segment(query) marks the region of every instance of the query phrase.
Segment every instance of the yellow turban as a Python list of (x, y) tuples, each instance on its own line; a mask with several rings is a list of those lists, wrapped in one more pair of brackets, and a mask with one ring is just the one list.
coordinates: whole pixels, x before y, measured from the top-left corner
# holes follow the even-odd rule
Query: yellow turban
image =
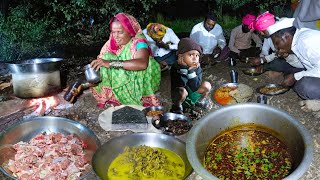
[(157, 23), (149, 23), (147, 26), (147, 34), (153, 39), (162, 39), (163, 37), (166, 33), (167, 27), (161, 24)]

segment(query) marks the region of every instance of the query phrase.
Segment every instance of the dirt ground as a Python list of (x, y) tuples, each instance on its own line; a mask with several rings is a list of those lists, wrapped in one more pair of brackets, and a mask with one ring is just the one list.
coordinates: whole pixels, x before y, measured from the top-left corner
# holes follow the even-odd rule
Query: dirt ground
[[(284, 94), (276, 96), (268, 97), (268, 104), (274, 107), (286, 111), (301, 122), (309, 131), (313, 138), (315, 151), (312, 163), (308, 170), (301, 179), (305, 180), (320, 179), (320, 172), (318, 168), (320, 165), (320, 118), (312, 113), (306, 113), (302, 111), (298, 103), (301, 99), (291, 90)], [(121, 132), (115, 131), (106, 131), (101, 128), (98, 122), (98, 116), (103, 110), (99, 109), (92, 104), (97, 104), (88, 89), (80, 96), (75, 104), (70, 108), (62, 110), (54, 110), (47, 115), (64, 117), (78, 121), (93, 130), (102, 143), (106, 142), (114, 137), (132, 133), (131, 131), (125, 131)], [(214, 89), (225, 83), (230, 82), (229, 71), (233, 68), (239, 72), (239, 82), (248, 85), (254, 89), (262, 85), (269, 83), (281, 82), (281, 78), (275, 79), (269, 77), (267, 72), (259, 76), (248, 76), (243, 74), (241, 70), (249, 66), (245, 63), (237, 62), (236, 67), (229, 67), (227, 62), (221, 62), (204, 69), (204, 79), (210, 82)], [(67, 78), (65, 82), (66, 85), (72, 83), (75, 79), (79, 77), (83, 78), (82, 66), (89, 62), (90, 58), (79, 60), (76, 62), (65, 62), (62, 72), (65, 73)], [(162, 72), (162, 79), (160, 89), (157, 94), (168, 110), (171, 104), (170, 95), (170, 76), (169, 71)], [(1, 93), (2, 100), (4, 104), (6, 100), (10, 99), (12, 91), (6, 90)], [(92, 171), (84, 179), (92, 180), (99, 179)], [(187, 179), (201, 179), (194, 171)], [(4, 174), (0, 173), (0, 179), (8, 179)], [(220, 106), (214, 105), (211, 111), (215, 111)], [(254, 102), (256, 101), (257, 94), (251, 100)], [(181, 136), (180, 139), (185, 140), (186, 136)], [(208, 112), (200, 113), (201, 116)]]

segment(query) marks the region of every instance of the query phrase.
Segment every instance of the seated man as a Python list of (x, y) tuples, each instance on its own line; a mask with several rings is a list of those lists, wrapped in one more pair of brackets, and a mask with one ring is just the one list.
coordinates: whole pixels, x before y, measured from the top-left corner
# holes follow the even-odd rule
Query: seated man
[[(250, 14), (247, 14), (242, 20), (242, 24), (234, 28), (231, 32), (229, 44), (230, 52), (230, 57), (234, 59), (243, 59), (247, 57), (249, 57), (256, 56), (259, 52), (260, 54), (260, 49), (262, 45), (262, 42), (260, 38), (257, 34), (255, 34), (253, 30), (250, 30), (249, 25), (251, 25), (255, 20), (255, 16)], [(252, 39), (255, 43), (256, 47), (252, 47), (251, 42), (252, 44)]]
[[(289, 74), (297, 72), (303, 70), (303, 66), (296, 56), (296, 55), (292, 53), (290, 54), (284, 54), (280, 55), (279, 53), (276, 53), (276, 50), (274, 46), (270, 37), (269, 36), (273, 34), (275, 32), (281, 29), (282, 29), (294, 26), (293, 25), (294, 18), (282, 18), (278, 21), (274, 23), (274, 21), (271, 25), (269, 22), (265, 21), (267, 19), (263, 18), (257, 18), (256, 23), (259, 24), (255, 29), (259, 31), (265, 37), (262, 49), (260, 56), (253, 59), (252, 58), (251, 64), (254, 65), (259, 65), (263, 64), (263, 69), (266, 70), (284, 73), (285, 74)], [(265, 25), (265, 26), (262, 25), (262, 23), (266, 23), (270, 26)], [(270, 49), (273, 50), (271, 54), (269, 53)], [(263, 29), (261, 27), (266, 27)]]
[(208, 14), (205, 18), (204, 21), (197, 24), (193, 27), (189, 37), (200, 45), (201, 45), (203, 49), (203, 58), (200, 60), (201, 64), (208, 64), (213, 63), (214, 59), (216, 59), (216, 61), (221, 61), (225, 60), (228, 56), (229, 50), (226, 46), (226, 42), (225, 38), (223, 34), (223, 31), (220, 25), (216, 23), (216, 16), (212, 14)]
[(171, 71), (171, 96), (173, 105), (170, 111), (174, 113), (183, 113), (183, 107), (191, 107), (197, 103), (202, 107), (206, 108), (208, 104), (205, 104), (205, 98), (208, 96), (211, 89), (211, 84), (206, 81), (202, 81), (202, 70), (200, 66), (199, 59), (200, 55), (202, 54), (202, 50), (201, 46), (189, 38), (184, 38), (179, 42), (178, 49), (178, 59), (177, 63), (172, 66)]
[(147, 42), (149, 45), (156, 61), (160, 63), (162, 71), (168, 69), (168, 67), (175, 63), (177, 58), (176, 53), (177, 47), (180, 40), (179, 39), (172, 29), (158, 23), (148, 23), (147, 28), (143, 30), (144, 35), (146, 36)]
[[(287, 75), (283, 81), (283, 85), (288, 86), (293, 86), (293, 89), (302, 99), (311, 100), (318, 102), (320, 101), (320, 90), (319, 92), (320, 84), (320, 31), (306, 28), (297, 29), (293, 26), (288, 28), (282, 29), (276, 32), (271, 36), (273, 43), (279, 52), (284, 54), (294, 52), (298, 58), (305, 68), (305, 70)], [(320, 109), (320, 107), (318, 106), (318, 112)]]

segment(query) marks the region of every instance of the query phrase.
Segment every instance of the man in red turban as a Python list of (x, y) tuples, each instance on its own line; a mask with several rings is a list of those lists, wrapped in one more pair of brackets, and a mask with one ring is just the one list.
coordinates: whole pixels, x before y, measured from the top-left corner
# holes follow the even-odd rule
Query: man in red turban
[(248, 26), (252, 29), (259, 31), (260, 34), (266, 37), (270, 36), (269, 35), (267, 31), (268, 27), (274, 24), (275, 24), (275, 16), (267, 11), (257, 17), (255, 21), (251, 24)]
[[(242, 59), (247, 57), (251, 57), (259, 54), (260, 52), (259, 51), (262, 45), (262, 42), (259, 36), (253, 32), (254, 31), (249, 28), (253, 24), (255, 20), (255, 16), (250, 14), (248, 14), (244, 16), (242, 20), (242, 24), (234, 28), (231, 32), (229, 44), (230, 52), (230, 57), (236, 59)], [(255, 43), (257, 47), (252, 47), (251, 43), (252, 39)]]

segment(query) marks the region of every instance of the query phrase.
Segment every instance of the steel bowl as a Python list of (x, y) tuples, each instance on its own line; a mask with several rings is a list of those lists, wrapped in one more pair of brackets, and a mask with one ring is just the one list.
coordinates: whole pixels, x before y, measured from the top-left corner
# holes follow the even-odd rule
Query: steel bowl
[(244, 70), (241, 71), (246, 75), (252, 76), (256, 76), (260, 75), (264, 73), (264, 71), (259, 72), (255, 67), (252, 67), (248, 68)]
[(287, 146), (293, 158), (293, 171), (285, 178), (286, 180), (299, 179), (307, 170), (312, 162), (313, 154), (313, 143), (312, 138), (307, 129), (296, 119), (285, 112), (268, 105), (266, 105), (255, 103), (248, 103), (244, 104), (240, 104), (223, 107), (213, 112), (211, 112), (198, 121), (188, 134), (186, 145), (188, 158), (194, 170), (202, 177), (209, 180), (218, 179), (218, 178), (207, 171), (203, 165), (203, 161), (206, 150), (207, 147), (214, 137), (224, 130), (238, 125), (249, 124), (255, 124), (264, 126), (271, 129), (279, 134), (285, 140), (284, 142)]
[[(64, 118), (58, 117), (43, 116), (45, 117), (38, 117), (30, 118), (15, 124), (6, 130), (1, 133), (0, 138), (0, 147), (10, 145), (12, 145), (21, 141), (27, 142), (37, 135), (43, 132), (51, 133), (49, 132), (61, 133), (65, 135), (73, 134), (76, 136), (86, 144), (87, 144), (87, 148), (84, 151), (91, 164), (91, 160), (94, 153), (100, 145), (100, 141), (94, 133), (94, 132), (89, 129), (85, 126), (75, 121)], [(18, 179), (9, 172), (2, 167), (0, 167), (0, 170), (6, 175), (13, 179)], [(80, 179), (84, 178), (92, 169), (90, 169), (82, 175)]]
[(157, 116), (162, 114), (166, 111), (165, 110), (163, 106), (150, 106), (142, 110), (147, 117), (148, 115), (148, 113), (154, 111), (159, 111), (159, 114), (161, 111), (161, 114), (154, 115)]
[[(154, 118), (156, 119), (152, 119), (152, 123), (155, 128), (162, 130), (163, 133), (166, 134), (170, 135), (175, 136), (181, 135), (186, 133), (191, 129), (192, 125), (192, 120), (188, 117), (181, 114), (171, 113), (166, 113), (161, 116), (160, 115), (160, 119)], [(168, 121), (175, 121), (177, 120), (181, 120), (186, 121), (189, 126), (190, 126), (190, 129), (187, 129), (189, 130), (183, 133), (174, 133), (169, 130), (171, 129), (167, 129), (168, 125)]]
[(168, 135), (156, 133), (133, 133), (135, 134), (126, 135), (114, 138), (107, 142), (102, 145), (96, 152), (93, 157), (92, 161), (93, 169), (98, 176), (103, 180), (108, 180), (108, 169), (112, 161), (119, 155), (123, 152), (126, 146), (132, 147), (133, 146), (139, 146), (144, 145), (152, 147), (157, 147), (162, 148), (173, 151), (182, 158), (185, 164), (185, 174), (184, 178), (188, 177), (192, 173), (192, 168), (187, 158), (186, 151), (185, 143), (178, 139), (174, 137)]

